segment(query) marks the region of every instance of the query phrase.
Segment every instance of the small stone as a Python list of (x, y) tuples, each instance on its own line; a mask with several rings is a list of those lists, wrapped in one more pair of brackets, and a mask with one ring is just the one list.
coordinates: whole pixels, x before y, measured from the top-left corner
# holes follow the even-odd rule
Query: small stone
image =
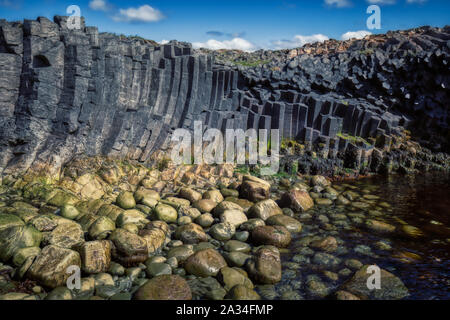
[(354, 295), (349, 292), (343, 290), (339, 290), (334, 294), (337, 301), (338, 300), (360, 300), (360, 298)]
[(340, 264), (341, 260), (338, 258), (330, 254), (322, 252), (318, 253), (316, 253), (313, 258), (313, 263), (322, 266), (329, 268), (334, 268), (338, 266)]
[(196, 224), (192, 223), (181, 226), (179, 227), (178, 227), (175, 232), (175, 239), (177, 239), (183, 241), (183, 243), (188, 244), (196, 244), (200, 242), (204, 242), (207, 241), (207, 236), (205, 232), (203, 231), (202, 227)]
[(133, 209), (136, 205), (136, 203), (133, 195), (131, 192), (123, 191), (118, 196), (116, 200), (117, 205), (123, 209), (127, 210), (128, 209)]
[(401, 232), (406, 236), (410, 238), (419, 238), (424, 236), (424, 234), (419, 228), (409, 225), (403, 225), (401, 228)]
[(252, 219), (250, 219), (246, 222), (241, 225), (240, 228), (241, 230), (250, 232), (254, 230), (257, 227), (261, 226), (265, 226), (265, 224), (264, 220), (256, 218)]
[(90, 227), (88, 232), (91, 239), (96, 240), (102, 240), (107, 238), (116, 228), (115, 222), (109, 218), (104, 216), (102, 216), (97, 219)]
[(382, 300), (395, 300), (407, 297), (409, 294), (408, 290), (400, 279), (391, 273), (381, 268), (381, 289), (373, 290), (369, 289), (367, 285), (368, 278), (372, 276), (373, 272), (367, 272), (370, 266), (366, 265), (361, 268), (351, 279), (341, 286), (340, 290), (348, 291), (348, 292), (359, 297), (364, 297), (369, 299)]
[(307, 282), (307, 287), (306, 289), (309, 295), (314, 298), (324, 298), (329, 295), (331, 290), (322, 282), (318, 280), (312, 280)]
[(336, 203), (339, 205), (349, 205), (350, 203), (350, 201), (348, 199), (341, 195), (340, 194), (337, 198)]
[(261, 299), (259, 295), (253, 290), (243, 285), (236, 285), (230, 290), (226, 296), (227, 299), (236, 300), (259, 300)]
[(154, 211), (155, 215), (157, 219), (168, 223), (174, 223), (178, 220), (178, 215), (177, 210), (170, 206), (165, 204), (161, 204), (157, 205)]
[(346, 266), (351, 269), (356, 270), (360, 270), (363, 266), (363, 265), (359, 260), (353, 259), (349, 259), (344, 262), (345, 266)]
[(81, 258), (82, 262), (82, 269), (85, 273), (92, 274), (100, 273), (108, 271), (111, 261), (111, 242), (104, 240), (102, 241), (94, 241), (86, 242), (81, 246), (80, 253)]
[(330, 236), (325, 238), (324, 239), (311, 242), (310, 247), (330, 253), (334, 252), (338, 249), (338, 244), (336, 238)]
[(227, 266), (225, 259), (214, 249), (206, 249), (196, 252), (195, 254), (188, 258), (185, 264), (185, 270), (191, 274), (199, 277), (203, 277), (216, 276), (220, 269)]
[(318, 175), (311, 177), (311, 185), (314, 186), (319, 186), (324, 188), (329, 186), (331, 185), (330, 181), (328, 181), (325, 177)]
[(147, 266), (146, 272), (148, 277), (150, 278), (162, 275), (165, 275), (172, 274), (172, 269), (169, 264), (165, 263), (148, 263)]
[(264, 180), (248, 175), (243, 176), (243, 181), (239, 189), (240, 197), (255, 202), (261, 201), (269, 198), (270, 184)]
[(212, 226), (209, 231), (210, 235), (215, 239), (219, 241), (226, 241), (231, 239), (235, 233), (235, 228), (232, 224), (226, 223), (219, 223)]
[(123, 226), (127, 225), (128, 224), (133, 224), (137, 226), (139, 227), (137, 228), (143, 228), (149, 221), (144, 213), (140, 211), (135, 209), (130, 209), (132, 210), (127, 210), (121, 213), (118, 217), (116, 221), (117, 226), (123, 228)]
[(155, 190), (147, 189), (143, 187), (139, 187), (134, 194), (135, 201), (144, 205), (154, 208), (157, 204), (160, 199), (160, 195)]
[(196, 218), (195, 221), (197, 224), (205, 228), (207, 228), (211, 226), (214, 222), (214, 217), (209, 213), (205, 213)]
[(325, 206), (329, 206), (333, 204), (333, 201), (329, 199), (321, 198), (317, 198), (314, 200), (317, 205)]
[(285, 227), (281, 226), (261, 226), (256, 228), (252, 232), (252, 239), (256, 244), (263, 245), (270, 245), (275, 246), (281, 248), (285, 248), (290, 244), (291, 240), (291, 235), (289, 231)]
[(219, 190), (213, 189), (215, 190), (210, 190), (206, 191), (203, 195), (203, 199), (208, 199), (212, 200), (216, 203), (218, 204), (223, 201), (224, 201), (224, 198)]
[(225, 210), (220, 216), (220, 218), (221, 222), (226, 223), (232, 224), (235, 228), (237, 228), (243, 223), (247, 221), (248, 221), (247, 217), (242, 211), (236, 210)]
[(228, 210), (233, 210), (244, 211), (242, 207), (235, 203), (230, 201), (223, 201), (214, 208), (213, 213), (215, 217), (220, 217), (221, 214)]
[(314, 201), (307, 192), (294, 189), (282, 195), (280, 202), (281, 208), (289, 208), (296, 212), (304, 212), (310, 209), (314, 206)]
[(112, 250), (112, 255), (116, 261), (118, 261), (125, 266), (129, 267), (143, 262), (147, 259), (148, 253), (148, 248), (147, 241), (143, 238), (135, 234), (129, 232), (123, 229), (115, 229), (109, 238), (114, 244), (114, 250)]
[(172, 269), (176, 269), (178, 266), (178, 261), (176, 257), (170, 257), (172, 258), (168, 258), (166, 262)]
[(190, 205), (190, 201), (186, 199), (174, 197), (168, 197), (164, 200), (167, 201), (172, 204), (174, 204), (174, 206), (175, 208), (180, 207), (188, 208)]
[(272, 226), (276, 226), (276, 225), (285, 227), (287, 230), (293, 233), (297, 233), (301, 232), (302, 228), (302, 224), (297, 220), (288, 216), (284, 215), (274, 215), (276, 216), (272, 216), (266, 220), (266, 224)]
[(58, 287), (54, 289), (46, 296), (45, 300), (72, 300), (73, 298), (71, 291), (66, 287)]
[(282, 274), (281, 271), (281, 260), (279, 251), (274, 247), (260, 247), (257, 251), (253, 259), (249, 259), (246, 264), (246, 268), (250, 276), (256, 283), (267, 284), (273, 284), (278, 283), (281, 279)]
[(190, 188), (181, 188), (179, 192), (179, 196), (182, 198), (189, 200), (192, 204), (193, 203), (202, 199), (202, 194)]
[(78, 217), (80, 213), (79, 212), (74, 206), (70, 205), (66, 205), (61, 208), (61, 216), (67, 219), (74, 220)]
[(108, 269), (108, 273), (109, 273), (116, 276), (123, 276), (125, 273), (125, 268), (121, 265), (115, 262), (111, 262), (110, 264), (110, 268)]
[(95, 291), (96, 296), (106, 299), (109, 299), (115, 295), (119, 293), (120, 290), (121, 289), (113, 285), (99, 285), (101, 286), (96, 286)]
[(177, 224), (180, 226), (192, 223), (192, 221), (191, 217), (185, 216), (178, 218)]
[(365, 225), (368, 229), (377, 233), (385, 234), (394, 233), (396, 229), (396, 227), (387, 223), (380, 221), (371, 219), (367, 219)]
[(244, 242), (248, 240), (250, 233), (247, 231), (239, 231), (238, 233), (237, 231), (233, 237), (233, 238), (238, 241)]
[(251, 251), (251, 246), (248, 244), (244, 242), (233, 240), (228, 240), (223, 247), (223, 249), (229, 252), (242, 252), (247, 253)]
[(169, 259), (173, 257), (177, 258), (178, 263), (182, 263), (185, 261), (191, 256), (194, 254), (194, 250), (192, 246), (190, 245), (184, 245), (179, 247), (175, 247), (169, 250), (167, 256)]
[(267, 199), (259, 202), (249, 209), (248, 213), (249, 217), (254, 218), (262, 219), (264, 221), (268, 219), (270, 217), (276, 215), (282, 215), (283, 213), (281, 209), (277, 204), (276, 202), (271, 199)]
[(229, 291), (232, 288), (237, 285), (243, 285), (251, 289), (253, 289), (253, 284), (250, 279), (248, 279), (245, 275), (245, 273), (241, 272), (237, 269), (232, 268), (228, 267), (223, 267), (219, 272), (217, 276), (217, 278), (222, 285), (224, 286), (225, 290)]
[(189, 207), (191, 208), (181, 208), (180, 211), (182, 214), (189, 217), (193, 220), (194, 220), (200, 216), (201, 214), (201, 213), (198, 209)]
[(210, 213), (217, 205), (218, 204), (214, 201), (210, 199), (201, 199), (203, 200), (199, 200), (193, 203), (193, 206), (203, 213)]
[(114, 286), (115, 284), (115, 283), (111, 275), (107, 273), (101, 273), (94, 275), (95, 286), (96, 288), (102, 286)]
[(223, 197), (239, 197), (239, 191), (233, 189), (229, 189), (224, 188), (220, 189), (221, 193), (222, 193)]

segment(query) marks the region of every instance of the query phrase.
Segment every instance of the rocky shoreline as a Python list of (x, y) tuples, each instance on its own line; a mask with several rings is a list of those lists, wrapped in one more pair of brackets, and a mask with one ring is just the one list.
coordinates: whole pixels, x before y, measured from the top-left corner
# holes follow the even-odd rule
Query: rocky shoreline
[[(405, 279), (398, 276), (399, 269), (384, 267), (381, 272), (383, 288), (374, 292), (366, 288), (368, 266), (391, 258), (407, 263), (423, 258), (417, 253), (394, 245), (393, 238), (423, 239), (424, 231), (396, 216), (396, 208), (376, 194), (377, 186), (359, 184), (358, 180), (340, 181), (373, 175), (398, 173), (405, 177), (432, 171), (448, 174), (450, 168), (449, 145), (449, 72), (450, 28), (425, 27), (370, 36), (362, 40), (334, 41), (309, 45), (290, 51), (258, 51), (253, 53), (194, 50), (191, 44), (173, 41), (163, 45), (136, 37), (125, 37), (99, 31), (81, 19), (81, 29), (67, 29), (67, 17), (55, 16), (53, 21), (43, 17), (16, 23), (0, 20), (0, 288), (0, 300), (97, 300), (282, 299), (289, 300), (312, 299), (406, 299), (410, 293)], [(172, 134), (178, 127), (191, 130), (198, 119), (205, 129), (278, 129), (280, 133), (280, 173), (261, 178), (259, 165), (174, 165), (168, 158)], [(81, 271), (81, 287), (73, 290), (67, 287), (68, 269)], [(448, 246), (447, 225), (434, 220), (444, 237), (432, 241)]]
[[(353, 183), (334, 183), (322, 176), (295, 175), (262, 179), (246, 174), (229, 165), (174, 166), (169, 162), (156, 169), (149, 169), (135, 163), (97, 158), (86, 158), (69, 164), (58, 181), (46, 181), (41, 177), (27, 177), (3, 182), (0, 191), (0, 299), (100, 299), (125, 300), (190, 299), (287, 300), (332, 298), (342, 300), (371, 299), (401, 299), (408, 296), (408, 289), (394, 273), (382, 269), (383, 290), (369, 291), (366, 286), (368, 266), (376, 262), (377, 250), (392, 252), (389, 241), (379, 240), (369, 246), (346, 241), (345, 233), (358, 234), (359, 228), (375, 235), (397, 235), (414, 239), (424, 236), (419, 228), (385, 218), (394, 208), (371, 192), (375, 190), (370, 187), (361, 189)], [(70, 290), (65, 286), (69, 275), (65, 271), (71, 264), (81, 268), (81, 290)], [(394, 251), (402, 259), (419, 259), (413, 253)], [(361, 253), (365, 259), (350, 258), (351, 251)]]

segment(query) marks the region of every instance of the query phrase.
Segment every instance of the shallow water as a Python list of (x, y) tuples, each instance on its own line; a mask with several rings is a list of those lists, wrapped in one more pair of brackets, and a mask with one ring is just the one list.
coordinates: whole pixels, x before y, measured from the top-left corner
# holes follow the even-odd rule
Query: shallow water
[[(321, 281), (333, 292), (353, 274), (347, 275), (342, 270), (346, 268), (344, 261), (348, 259), (356, 259), (365, 264), (375, 264), (399, 277), (407, 287), (410, 294), (406, 299), (450, 299), (450, 264), (449, 260), (450, 244), (450, 177), (440, 174), (412, 176), (396, 176), (369, 178), (349, 183), (336, 183), (335, 186), (354, 191), (363, 196), (369, 193), (380, 198), (375, 200), (355, 200), (370, 203), (370, 208), (360, 209), (350, 206), (317, 206), (305, 215), (297, 216), (305, 228), (291, 243), (289, 253), (283, 254), (283, 280), (267, 298), (283, 299), (283, 292), (290, 291), (294, 298), (303, 299), (315, 299), (322, 298), (309, 292), (306, 284), (313, 276)], [(307, 239), (311, 237), (321, 238), (331, 235), (338, 240), (339, 246), (337, 251), (332, 254), (342, 261), (332, 267), (325, 267), (315, 264)], [(364, 226), (365, 219), (375, 219), (384, 221), (400, 229), (404, 224), (419, 228), (423, 233), (420, 237), (412, 238), (396, 231), (394, 234), (382, 235), (367, 230)], [(326, 270), (339, 274), (339, 278), (332, 280), (322, 273)], [(332, 228), (323, 228), (319, 216), (327, 218)], [(381, 240), (392, 248), (382, 250), (375, 244)]]

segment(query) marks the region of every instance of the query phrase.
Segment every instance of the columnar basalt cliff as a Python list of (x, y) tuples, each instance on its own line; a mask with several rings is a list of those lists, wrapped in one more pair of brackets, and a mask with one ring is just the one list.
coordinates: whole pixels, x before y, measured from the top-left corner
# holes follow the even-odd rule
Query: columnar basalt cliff
[(250, 54), (232, 51), (224, 52), (194, 51), (189, 43), (172, 42), (162, 45), (135, 37), (123, 37), (107, 33), (99, 33), (97, 27), (86, 27), (83, 19), (80, 30), (69, 30), (66, 25), (67, 18), (56, 16), (53, 22), (45, 18), (19, 23), (0, 20), (0, 171), (4, 175), (23, 172), (29, 169), (54, 171), (75, 157), (82, 155), (102, 155), (146, 162), (155, 150), (166, 147), (173, 130), (180, 127), (193, 128), (194, 120), (201, 120), (206, 128), (248, 128), (281, 129), (282, 137), (299, 140), (308, 151), (319, 145), (325, 158), (338, 160), (351, 165), (370, 161), (374, 150), (388, 150), (394, 138), (410, 127), (413, 137), (426, 139), (435, 151), (448, 151), (450, 84), (449, 60), (450, 44), (450, 28), (423, 28), (344, 42), (330, 41), (290, 51), (260, 51)]

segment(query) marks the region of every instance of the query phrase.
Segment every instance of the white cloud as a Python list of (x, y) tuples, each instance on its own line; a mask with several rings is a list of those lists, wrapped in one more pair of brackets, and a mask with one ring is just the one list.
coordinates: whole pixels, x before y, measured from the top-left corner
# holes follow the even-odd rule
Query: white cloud
[(89, 6), (92, 10), (101, 11), (107, 11), (108, 9), (108, 5), (106, 1), (104, 0), (92, 0), (89, 2)]
[(342, 40), (348, 40), (353, 38), (360, 39), (361, 39), (368, 35), (371, 35), (372, 33), (368, 31), (362, 30), (360, 31), (353, 31), (355, 32), (350, 31), (346, 33), (344, 33), (341, 37)]
[(164, 39), (159, 43), (163, 45), (169, 43), (169, 40), (166, 40)]
[(416, 3), (424, 3), (428, 0), (407, 0), (407, 3), (411, 4)]
[(231, 40), (220, 41), (213, 39), (211, 39), (205, 42), (196, 42), (192, 43), (194, 48), (206, 48), (214, 50), (225, 49), (235, 49), (245, 51), (252, 51), (256, 50), (256, 46), (252, 43), (244, 39), (240, 38), (235, 38)]
[(325, 0), (325, 4), (329, 6), (332, 6), (340, 8), (347, 7), (348, 7), (352, 6), (352, 2), (348, 0)]
[(112, 18), (116, 21), (139, 22), (156, 22), (161, 20), (165, 17), (159, 10), (152, 7), (148, 5), (143, 5), (138, 8), (134, 8), (122, 9), (119, 10), (119, 14)]
[(297, 35), (291, 40), (276, 40), (271, 42), (271, 48), (275, 50), (288, 49), (300, 47), (308, 43), (321, 42), (323, 42), (330, 39), (328, 37), (322, 34), (315, 34), (309, 36)]
[(396, 0), (367, 0), (367, 2), (371, 4), (382, 5), (391, 5), (396, 3)]

